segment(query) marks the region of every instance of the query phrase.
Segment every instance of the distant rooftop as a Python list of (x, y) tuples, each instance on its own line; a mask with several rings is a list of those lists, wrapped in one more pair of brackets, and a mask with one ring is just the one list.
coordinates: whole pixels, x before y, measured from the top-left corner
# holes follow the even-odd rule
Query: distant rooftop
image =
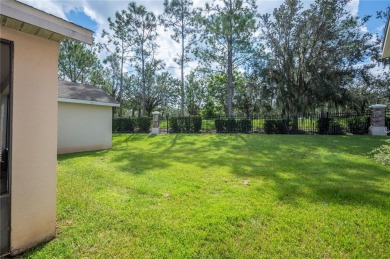
[(101, 89), (95, 86), (59, 80), (58, 87), (58, 101), (63, 102), (77, 103), (99, 105), (108, 106), (119, 107), (119, 103), (111, 96)]

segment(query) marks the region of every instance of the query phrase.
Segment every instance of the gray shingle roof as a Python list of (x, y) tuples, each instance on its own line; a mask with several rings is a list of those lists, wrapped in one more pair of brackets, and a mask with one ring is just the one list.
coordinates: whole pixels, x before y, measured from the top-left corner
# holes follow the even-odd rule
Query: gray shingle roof
[(91, 85), (85, 84), (81, 84), (72, 82), (64, 81), (59, 80), (58, 87), (58, 98), (64, 99), (68, 99), (84, 101), (104, 103), (111, 104), (118, 104), (118, 102), (111, 96), (105, 92), (101, 89)]

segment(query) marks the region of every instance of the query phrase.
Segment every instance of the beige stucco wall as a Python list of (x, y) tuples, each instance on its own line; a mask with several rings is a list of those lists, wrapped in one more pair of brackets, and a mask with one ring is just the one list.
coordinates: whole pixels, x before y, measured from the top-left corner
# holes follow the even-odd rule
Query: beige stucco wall
[(84, 104), (58, 102), (58, 153), (60, 154), (65, 153), (98, 150), (111, 148), (112, 144), (112, 108), (107, 106), (103, 106)]
[(57, 140), (57, 67), (59, 48), (59, 43), (24, 33), (1, 27), (0, 37), (14, 42), (14, 61), (13, 90), (11, 128), (11, 227), (11, 252), (17, 253), (55, 236), (56, 218), (56, 162)]

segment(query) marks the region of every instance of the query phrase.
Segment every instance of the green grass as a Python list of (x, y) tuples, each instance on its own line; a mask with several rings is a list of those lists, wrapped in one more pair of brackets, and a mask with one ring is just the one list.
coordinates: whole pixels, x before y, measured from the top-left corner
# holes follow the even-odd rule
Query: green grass
[[(64, 155), (58, 157), (58, 233), (56, 239), (23, 255), (29, 258), (77, 258), (81, 257), (156, 258), (216, 257), (239, 258), (301, 258), (306, 257), (329, 258), (387, 258), (390, 254), (390, 168), (376, 162), (368, 152), (385, 143), (386, 138), (363, 136), (312, 136), (219, 134), (201, 135), (114, 135), (112, 150)], [(243, 180), (249, 180), (249, 185), (243, 184)]]

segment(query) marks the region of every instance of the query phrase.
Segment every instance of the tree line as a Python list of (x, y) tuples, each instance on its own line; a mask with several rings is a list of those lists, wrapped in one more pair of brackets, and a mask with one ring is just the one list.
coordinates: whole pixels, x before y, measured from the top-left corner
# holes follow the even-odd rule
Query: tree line
[[(89, 46), (68, 39), (61, 43), (59, 65), (59, 78), (75, 82), (91, 84), (101, 87), (122, 105), (114, 112), (119, 116), (149, 116), (154, 110), (177, 115), (195, 115), (212, 116), (217, 114), (249, 116), (256, 113), (300, 114), (318, 111), (353, 110), (359, 112), (366, 110), (369, 105), (378, 101), (390, 103), (390, 59), (381, 59), (381, 38), (366, 31), (365, 25), (369, 19), (386, 19), (390, 10), (379, 10), (376, 17), (355, 17), (346, 8), (350, 0), (317, 0), (305, 9), (302, 0), (286, 0), (270, 14), (260, 14), (254, 0), (224, 0), (207, 3), (201, 8), (194, 8), (192, 0), (164, 0), (164, 12), (158, 15), (131, 1), (125, 10), (117, 11), (114, 17), (108, 18), (109, 30), (102, 32), (102, 43)], [(159, 60), (157, 53), (164, 50), (158, 44), (158, 28), (163, 28), (179, 47), (173, 60), (177, 64), (179, 72), (167, 67), (166, 60)], [(383, 68), (380, 73), (372, 70), (379, 65)], [(100, 52), (104, 54), (104, 60), (99, 59)]]

